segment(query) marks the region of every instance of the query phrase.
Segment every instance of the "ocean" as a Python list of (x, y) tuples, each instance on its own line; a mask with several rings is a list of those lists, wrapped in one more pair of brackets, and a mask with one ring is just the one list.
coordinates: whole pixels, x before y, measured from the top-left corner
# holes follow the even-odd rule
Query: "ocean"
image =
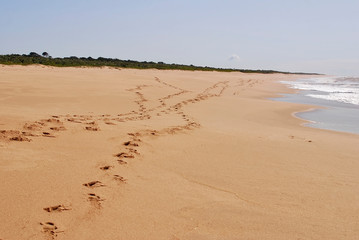
[(281, 81), (281, 83), (285, 84), (290, 88), (299, 90), (294, 94), (282, 94), (284, 96), (275, 100), (290, 102), (308, 104), (322, 107), (311, 111), (296, 113), (295, 115), (298, 117), (309, 121), (306, 126), (330, 130), (359, 134), (359, 78), (353, 77), (317, 77), (319, 78), (302, 79), (291, 81)]

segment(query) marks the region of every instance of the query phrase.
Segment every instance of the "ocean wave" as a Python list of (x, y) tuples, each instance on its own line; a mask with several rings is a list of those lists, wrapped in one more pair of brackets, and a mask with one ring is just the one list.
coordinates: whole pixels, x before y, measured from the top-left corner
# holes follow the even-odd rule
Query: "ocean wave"
[(320, 94), (309, 94), (305, 95), (314, 98), (324, 99), (327, 100), (340, 102), (352, 104), (359, 105), (359, 96), (358, 94), (350, 93), (352, 94), (344, 93), (331, 93), (326, 95)]
[[(313, 98), (327, 99), (325, 100), (334, 101), (359, 105), (359, 78), (351, 77), (327, 77), (325, 78), (320, 78), (302, 79), (295, 81), (282, 81), (282, 83), (288, 84), (290, 88), (307, 91), (310, 91), (311, 93), (306, 95)], [(316, 91), (317, 93), (312, 94)]]

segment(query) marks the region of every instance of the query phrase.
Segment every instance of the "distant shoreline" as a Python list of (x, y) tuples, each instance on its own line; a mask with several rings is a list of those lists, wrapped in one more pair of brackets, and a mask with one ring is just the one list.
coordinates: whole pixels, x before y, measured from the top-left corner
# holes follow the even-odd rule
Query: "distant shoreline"
[(273, 74), (274, 73), (289, 74), (312, 75), (320, 75), (322, 74), (314, 73), (289, 72), (270, 70), (261, 70), (241, 69), (223, 68), (219, 68), (204, 66), (206, 67), (180, 64), (170, 64), (162, 62), (153, 62), (129, 60), (123, 60), (110, 58), (98, 57), (97, 59), (90, 57), (79, 57), (73, 56), (60, 58), (60, 57), (53, 58), (45, 52), (41, 55), (35, 52), (32, 52), (28, 54), (14, 54), (0, 55), (0, 64), (9, 65), (31, 65), (38, 64), (47, 66), (64, 67), (105, 67), (103, 66), (121, 68), (144, 69), (173, 70), (200, 71), (234, 72), (251, 73)]

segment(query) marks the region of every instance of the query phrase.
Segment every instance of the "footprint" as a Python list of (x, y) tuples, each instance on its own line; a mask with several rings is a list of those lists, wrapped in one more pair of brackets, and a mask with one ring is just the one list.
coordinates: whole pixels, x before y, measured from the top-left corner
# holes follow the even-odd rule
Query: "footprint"
[(23, 136), (14, 136), (16, 137), (12, 137), (8, 140), (13, 141), (18, 141), (22, 142), (25, 141), (29, 142), (32, 140)]
[(43, 209), (48, 212), (55, 212), (53, 211), (61, 212), (67, 210), (71, 210), (71, 208), (68, 208), (61, 204), (61, 205), (52, 206), (44, 208)]
[(44, 119), (40, 121), (42, 121), (42, 122), (57, 123), (61, 123), (61, 121), (57, 119)]
[(105, 121), (105, 124), (110, 125), (117, 125), (114, 123), (109, 121)]
[(102, 170), (110, 170), (108, 169), (113, 168), (113, 166), (107, 165), (99, 168)]
[(140, 146), (136, 143), (134, 143), (130, 141), (126, 141), (128, 142), (124, 142), (123, 145), (128, 146), (133, 146), (135, 147)]
[(129, 158), (134, 158), (134, 155), (123, 152), (119, 153), (114, 156), (118, 157)]
[(124, 184), (127, 180), (123, 177), (119, 175), (114, 175), (114, 180), (121, 181), (119, 182), (124, 182)]
[(137, 137), (141, 135), (138, 133), (128, 133), (129, 136), (132, 136)]
[(125, 149), (128, 149), (129, 152), (132, 153), (139, 155), (140, 155), (140, 154), (137, 149), (127, 148)]
[(65, 127), (61, 126), (59, 127), (50, 127), (50, 130), (57, 131), (64, 131), (67, 129)]
[(83, 123), (81, 121), (77, 120), (74, 118), (68, 118), (67, 121), (75, 123)]
[(57, 229), (58, 229), (56, 225), (54, 223), (50, 222), (43, 222), (45, 223), (41, 223), (39, 224), (43, 226), (43, 230), (46, 231), (53, 231)]
[(52, 222), (44, 222), (39, 224), (43, 226), (43, 227), (42, 231), (47, 234), (50, 235), (51, 239), (55, 239), (56, 236), (57, 238), (57, 234), (61, 232), (62, 232), (64, 231), (59, 231), (57, 226)]
[(34, 123), (24, 123), (26, 124), (22, 127), (26, 130), (37, 131), (41, 130), (42, 126), (44, 125), (39, 123), (40, 122), (36, 122)]
[(31, 141), (31, 139), (26, 138), (27, 134), (24, 134), (26, 133), (15, 130), (0, 130), (0, 140), (4, 140), (4, 141), (8, 140), (13, 141)]
[(101, 202), (105, 200), (106, 199), (103, 199), (99, 196), (93, 193), (88, 193), (88, 201), (90, 201), (95, 207), (100, 208), (101, 206)]
[(84, 183), (83, 186), (84, 186), (92, 188), (97, 187), (101, 187), (105, 186), (102, 182), (98, 181), (90, 181), (92, 182)]
[(42, 132), (42, 136), (47, 137), (55, 137), (55, 136), (48, 132)]
[(127, 162), (121, 159), (117, 160), (119, 164), (123, 165), (126, 164), (127, 164)]
[(85, 130), (92, 131), (100, 131), (100, 128), (96, 126), (87, 126), (86, 125)]

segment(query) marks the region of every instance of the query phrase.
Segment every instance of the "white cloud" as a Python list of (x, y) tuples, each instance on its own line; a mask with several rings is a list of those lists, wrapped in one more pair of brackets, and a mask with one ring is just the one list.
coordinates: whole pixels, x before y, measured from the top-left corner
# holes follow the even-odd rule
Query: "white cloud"
[(241, 60), (239, 56), (236, 54), (232, 54), (228, 59), (228, 60), (233, 61), (240, 61)]

